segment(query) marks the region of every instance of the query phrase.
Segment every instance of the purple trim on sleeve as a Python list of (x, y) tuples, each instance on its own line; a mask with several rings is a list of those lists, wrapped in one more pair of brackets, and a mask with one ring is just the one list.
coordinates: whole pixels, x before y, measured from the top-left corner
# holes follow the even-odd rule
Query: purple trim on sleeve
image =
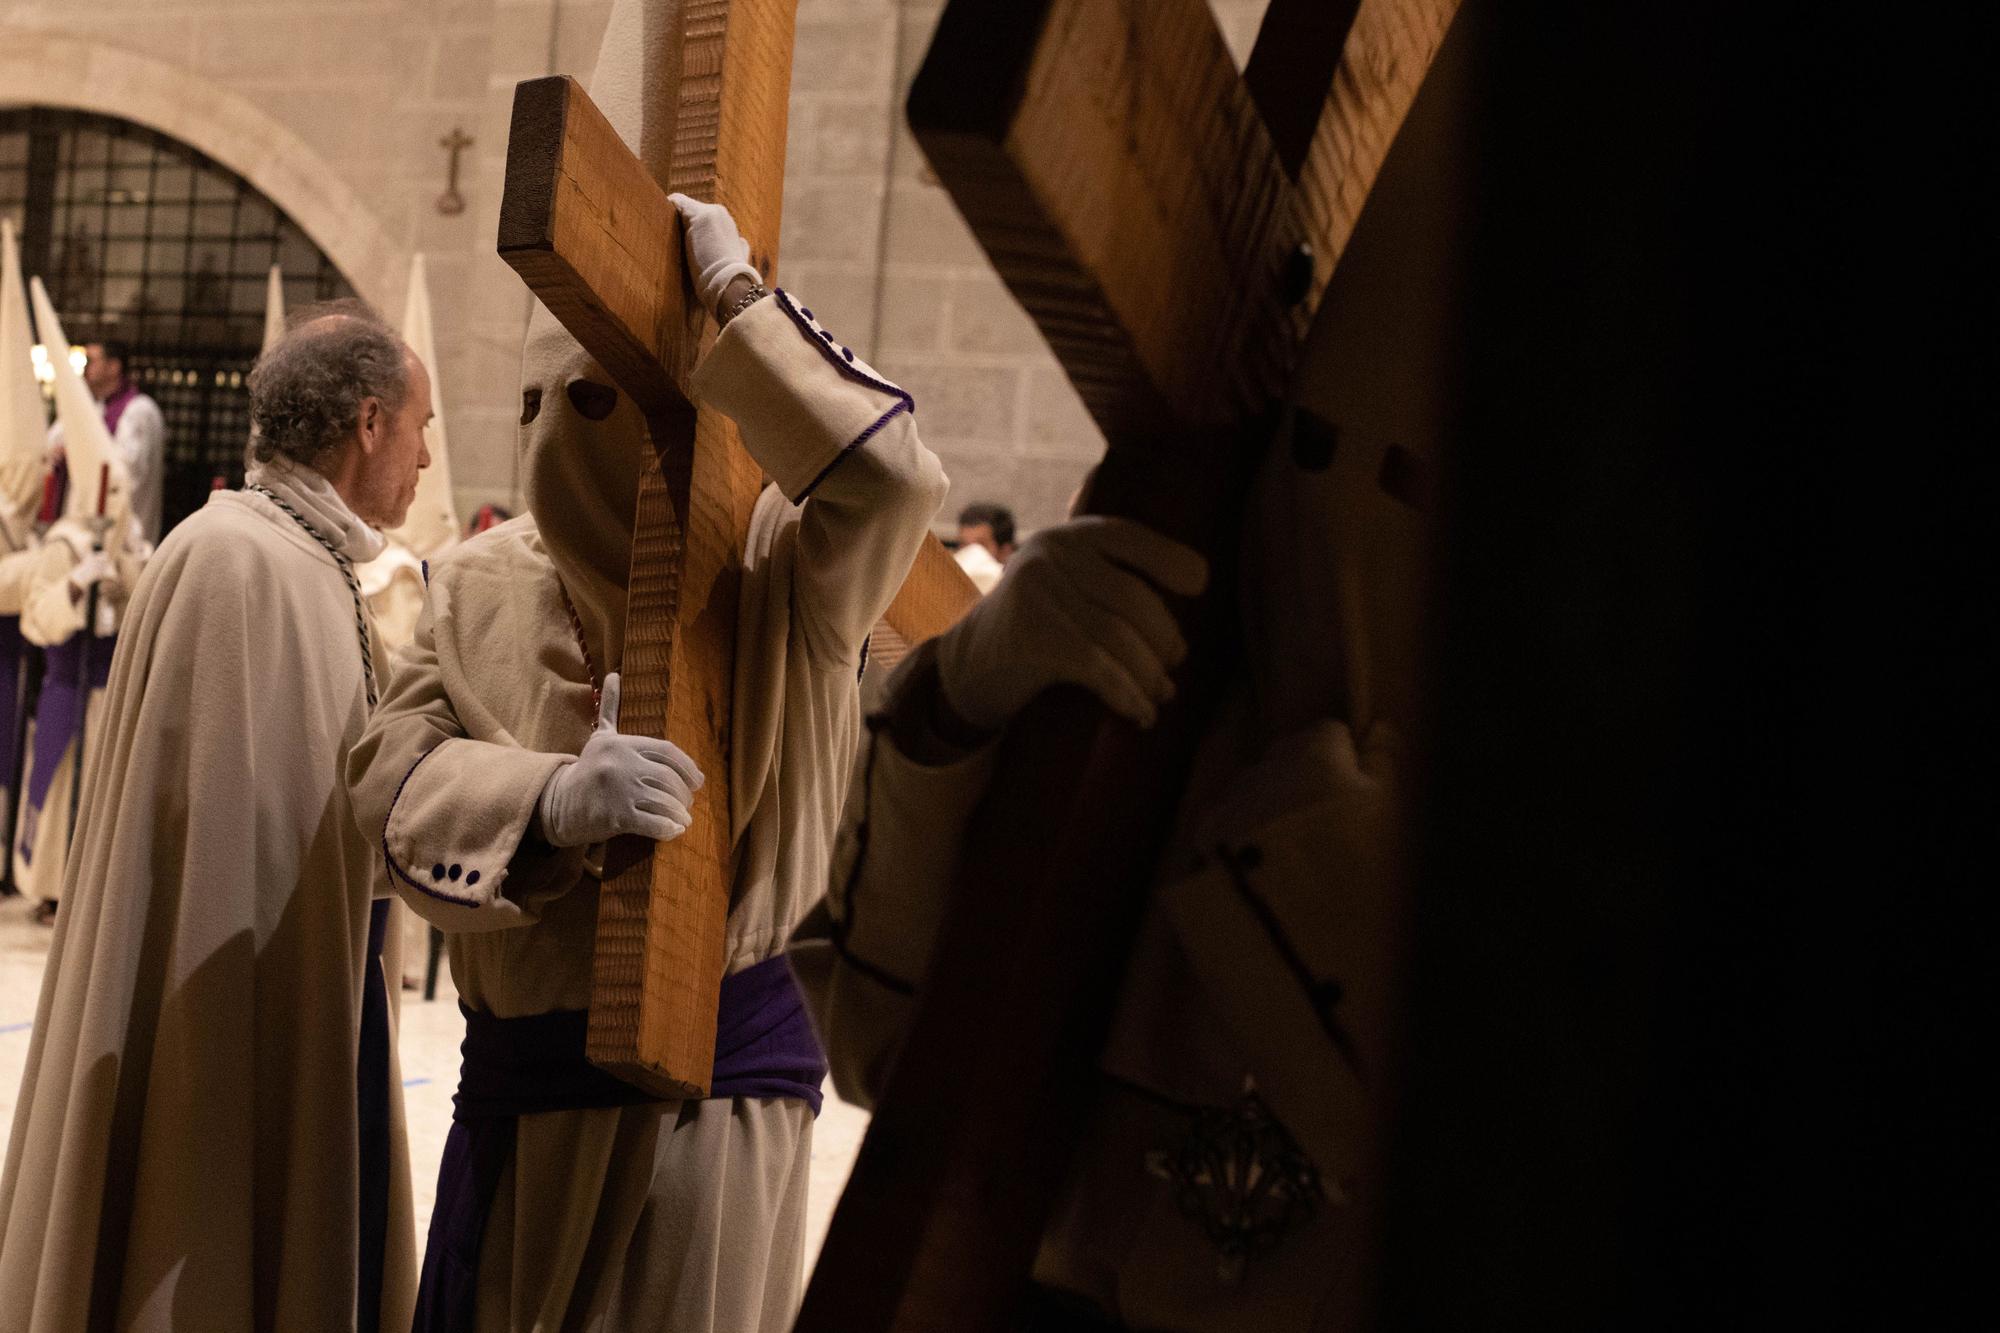
[(796, 505), (804, 503), (830, 474), (853, 453), (887, 425), (894, 418), (906, 411), (914, 411), (907, 398), (899, 401), (841, 450), (804, 489), (792, 502)]
[(914, 401), (910, 394), (900, 387), (865, 372), (835, 352), (831, 345), (831, 334), (818, 329), (810, 318), (802, 314), (800, 309), (784, 289), (778, 289), (773, 294), (787, 314), (821, 355), (846, 378), (899, 398), (906, 409), (915, 414)]
[(481, 905), (477, 897), (463, 897), (435, 890), (407, 873), (397, 862), (389, 848), (388, 826), (405, 788), (419, 766), (441, 747), (442, 743), (420, 756), (400, 783), (385, 821), (382, 843), (386, 863), (394, 879), (398, 879), (428, 896), (457, 905), (475, 907)]

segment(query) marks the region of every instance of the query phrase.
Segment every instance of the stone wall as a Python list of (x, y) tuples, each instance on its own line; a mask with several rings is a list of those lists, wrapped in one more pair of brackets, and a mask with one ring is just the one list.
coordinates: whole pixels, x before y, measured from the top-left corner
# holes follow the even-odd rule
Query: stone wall
[[(53, 99), (153, 124), (193, 143), (278, 198), (387, 314), (398, 313), (410, 254), (424, 252), (431, 279), (443, 398), (462, 513), (487, 500), (516, 506), (517, 361), (530, 298), (492, 251), (512, 90), (518, 80), (557, 71), (587, 77), (611, 0), (46, 0), (0, 0), (0, 104)], [(1054, 521), (1103, 442), (1035, 331), (986, 263), (901, 124), (901, 102), (941, 7), (939, 0), (799, 0), (780, 280), (806, 295), (829, 328), (914, 392), (922, 430), (955, 482), (939, 527), (949, 530), (957, 506), (977, 498), (1011, 503), (1027, 528)], [(460, 167), (464, 214), (438, 214), (447, 156), (437, 141), (457, 126), (475, 138)], [(1222, 28), (1241, 60), (1265, 0), (1212, 0)]]

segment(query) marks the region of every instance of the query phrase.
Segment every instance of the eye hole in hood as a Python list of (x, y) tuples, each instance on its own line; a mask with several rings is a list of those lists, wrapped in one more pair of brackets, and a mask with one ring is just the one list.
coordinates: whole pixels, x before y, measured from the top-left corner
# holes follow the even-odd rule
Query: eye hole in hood
[(542, 401), (542, 390), (538, 388), (530, 388), (523, 391), (520, 424), (525, 426), (533, 422), (539, 413)]
[(590, 420), (601, 421), (609, 417), (617, 405), (618, 395), (616, 390), (609, 386), (586, 379), (577, 379), (568, 384), (566, 391), (570, 401), (580, 415)]

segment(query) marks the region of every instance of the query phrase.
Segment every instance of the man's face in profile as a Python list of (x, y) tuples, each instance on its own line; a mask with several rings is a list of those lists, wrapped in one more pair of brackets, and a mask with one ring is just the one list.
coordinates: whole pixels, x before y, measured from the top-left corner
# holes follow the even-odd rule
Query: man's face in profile
[(83, 375), (86, 384), (93, 396), (100, 401), (108, 398), (117, 391), (125, 371), (122, 361), (107, 355), (104, 345), (93, 343), (85, 346), (86, 360)]

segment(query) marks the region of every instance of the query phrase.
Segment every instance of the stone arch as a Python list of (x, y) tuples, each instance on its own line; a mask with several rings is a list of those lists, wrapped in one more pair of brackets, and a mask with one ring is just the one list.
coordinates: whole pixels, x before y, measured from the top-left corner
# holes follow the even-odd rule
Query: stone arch
[(114, 116), (146, 126), (184, 142), (241, 175), (294, 220), (340, 269), (357, 292), (380, 312), (398, 310), (407, 258), (365, 203), (317, 153), (289, 129), (248, 100), (185, 69), (126, 50), (64, 34), (27, 31), (0, 25), (0, 84), (6, 104), (56, 106)]

